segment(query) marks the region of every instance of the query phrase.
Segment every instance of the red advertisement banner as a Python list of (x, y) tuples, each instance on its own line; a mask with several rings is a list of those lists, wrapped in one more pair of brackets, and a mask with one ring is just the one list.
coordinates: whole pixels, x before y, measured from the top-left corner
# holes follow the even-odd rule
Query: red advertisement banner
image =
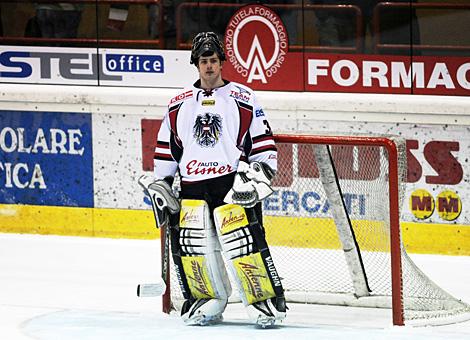
[(256, 90), (288, 91), (329, 92), (363, 93), (412, 94), (435, 95), (470, 95), (470, 58), (462, 57), (443, 57), (421, 56), (417, 57), (376, 55), (323, 54), (290, 52), (285, 55), (283, 64), (277, 69), (275, 73), (264, 82), (258, 79), (248, 79), (247, 72), (238, 72), (228, 60), (224, 66), (224, 78), (243, 83)]
[(289, 52), (288, 34), (280, 18), (271, 8), (256, 4), (241, 7), (229, 21), (225, 34), (225, 45), (227, 60), (224, 66), (224, 78), (243, 83), (256, 90), (328, 92), (371, 93), (446, 95), (461, 95), (466, 96), (470, 94), (470, 57), (430, 56), (368, 55), (352, 54), (329, 54), (294, 52)]

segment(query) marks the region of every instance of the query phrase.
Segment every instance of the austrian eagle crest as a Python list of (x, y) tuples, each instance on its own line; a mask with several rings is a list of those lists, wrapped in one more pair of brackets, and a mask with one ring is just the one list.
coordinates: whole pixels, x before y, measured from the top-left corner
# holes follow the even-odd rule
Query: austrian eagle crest
[(193, 128), (194, 136), (198, 144), (204, 147), (214, 147), (218, 141), (222, 133), (222, 119), (219, 114), (205, 113), (197, 116), (195, 123)]

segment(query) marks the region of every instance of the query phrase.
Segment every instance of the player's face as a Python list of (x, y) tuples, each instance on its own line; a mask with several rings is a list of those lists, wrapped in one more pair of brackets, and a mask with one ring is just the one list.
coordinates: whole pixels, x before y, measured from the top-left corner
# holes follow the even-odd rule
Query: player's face
[(199, 74), (202, 84), (207, 83), (205, 84), (211, 85), (217, 83), (221, 78), (222, 64), (217, 54), (215, 52), (210, 56), (202, 56), (199, 58), (198, 65)]

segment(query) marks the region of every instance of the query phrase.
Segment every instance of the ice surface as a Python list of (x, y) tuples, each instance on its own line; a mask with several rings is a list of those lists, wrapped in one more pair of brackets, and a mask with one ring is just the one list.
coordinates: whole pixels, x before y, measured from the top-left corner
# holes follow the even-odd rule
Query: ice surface
[[(290, 304), (287, 318), (282, 325), (272, 329), (260, 329), (249, 323), (243, 308), (240, 304), (229, 305), (224, 315), (224, 323), (208, 327), (185, 326), (178, 316), (161, 314), (161, 298), (137, 298), (136, 293), (137, 284), (157, 281), (159, 270), (159, 240), (124, 240), (34, 235), (0, 234), (0, 339), (9, 340), (44, 339), (72, 340), (94, 339), (98, 340), (183, 339), (248, 339), (252, 340), (263, 339), (388, 339), (470, 339), (470, 321), (446, 326), (413, 328), (391, 326), (391, 310)], [(462, 257), (423, 255), (412, 255), (413, 260), (435, 282), (455, 296), (465, 301), (470, 302), (470, 257)]]

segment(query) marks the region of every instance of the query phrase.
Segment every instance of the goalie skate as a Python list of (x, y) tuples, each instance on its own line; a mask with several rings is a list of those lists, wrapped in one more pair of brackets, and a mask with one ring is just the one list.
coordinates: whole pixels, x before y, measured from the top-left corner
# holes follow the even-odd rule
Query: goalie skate
[(257, 302), (251, 305), (247, 306), (249, 316), (257, 325), (263, 328), (267, 328), (273, 326), (277, 323), (281, 322), (285, 319), (286, 313), (285, 298), (274, 298), (266, 300)]
[(195, 325), (204, 326), (211, 325), (219, 323), (223, 321), (222, 313), (225, 308), (227, 301), (223, 300), (215, 299), (198, 299), (191, 304), (191, 301), (186, 301), (183, 307), (182, 312), (182, 318), (186, 325)]
[(223, 317), (222, 314), (214, 316), (196, 315), (190, 318), (185, 321), (185, 324), (191, 326), (208, 326), (220, 323), (223, 321)]

